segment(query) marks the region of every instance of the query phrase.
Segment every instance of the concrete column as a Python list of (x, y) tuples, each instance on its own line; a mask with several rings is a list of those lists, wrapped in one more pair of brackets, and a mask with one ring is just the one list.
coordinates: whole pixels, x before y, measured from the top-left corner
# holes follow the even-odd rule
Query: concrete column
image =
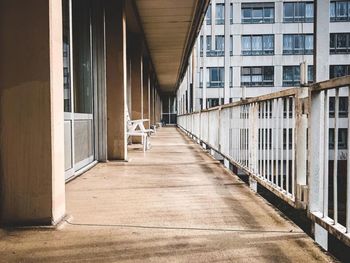
[[(131, 59), (131, 89), (132, 111), (130, 115), (132, 119), (143, 119), (143, 64), (142, 49), (138, 46), (134, 45), (131, 49), (130, 55)], [(140, 43), (140, 38), (136, 36), (132, 38), (132, 42), (136, 43)]]
[[(225, 42), (225, 46), (224, 53), (225, 51), (224, 62), (224, 104), (228, 104), (229, 103), (230, 95), (230, 85), (229, 81), (230, 73), (230, 29), (231, 26), (230, 21), (230, 0), (225, 0), (225, 21), (224, 30)], [(221, 104), (221, 100), (219, 103)]]
[[(143, 119), (150, 119), (149, 108), (149, 88), (150, 90), (149, 83), (149, 77), (150, 79), (149, 72), (149, 67), (148, 63), (145, 62), (143, 68), (143, 90), (142, 95), (143, 95), (142, 99), (143, 103), (142, 102), (143, 110)], [(150, 124), (149, 122), (145, 122), (145, 128), (148, 129)]]
[(315, 79), (316, 82), (324, 81), (329, 79), (329, 60), (330, 56), (329, 55), (330, 45), (329, 24), (330, 26), (329, 19), (329, 9), (330, 5), (329, 1), (321, 0), (317, 0), (319, 1), (315, 1), (314, 32), (314, 60), (313, 67)]
[(126, 27), (125, 4), (123, 0), (105, 0), (106, 9), (105, 13), (106, 25), (106, 62), (107, 96), (107, 137), (108, 159), (111, 160), (127, 160), (126, 118), (127, 84), (126, 46)]
[(154, 111), (154, 80), (152, 76), (150, 79), (150, 101), (149, 99), (150, 107), (150, 121), (151, 125), (154, 125), (155, 124)]
[(62, 10), (62, 4), (60, 0), (42, 0), (32, 1), (10, 0), (2, 0), (0, 4), (0, 37), (1, 41), (0, 56), (0, 156), (0, 221), (4, 224), (34, 225), (41, 224), (49, 225), (58, 223), (65, 214), (64, 148), (63, 85)]
[[(316, 211), (322, 211), (322, 204), (317, 200), (323, 200), (322, 189), (322, 176), (318, 176), (323, 174), (322, 170), (323, 168), (321, 158), (324, 149), (317, 149), (317, 151), (312, 151), (312, 147), (319, 147), (320, 140), (323, 145), (323, 123), (319, 120), (324, 120), (319, 116), (323, 116), (324, 104), (324, 99), (323, 94), (317, 94), (312, 98), (314, 102), (311, 109), (311, 123), (310, 127), (318, 128), (313, 132), (314, 136), (310, 146), (311, 152), (320, 153), (313, 156), (311, 160), (310, 177), (311, 182), (310, 192), (309, 196), (310, 200), (310, 205), (309, 209), (311, 212)], [(325, 0), (319, 0), (314, 2), (315, 6), (314, 8), (315, 12), (314, 20), (314, 60), (313, 67), (315, 79), (316, 82), (324, 81), (329, 79), (329, 44), (330, 40), (329, 31), (329, 8), (330, 2)], [(315, 241), (326, 250), (328, 250), (328, 232), (321, 226), (314, 222), (314, 231)]]

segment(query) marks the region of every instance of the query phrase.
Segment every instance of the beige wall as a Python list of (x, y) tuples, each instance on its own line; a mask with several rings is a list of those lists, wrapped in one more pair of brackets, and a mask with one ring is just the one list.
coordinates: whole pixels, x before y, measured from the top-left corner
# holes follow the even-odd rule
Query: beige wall
[(124, 1), (105, 0), (106, 8), (106, 55), (107, 101), (107, 142), (108, 160), (123, 160), (127, 159), (126, 117), (127, 105), (126, 106), (127, 96), (127, 76), (126, 53), (126, 23)]
[(50, 224), (59, 221), (65, 212), (64, 163), (63, 100), (62, 21), (61, 0), (40, 0), (32, 1), (10, 0), (1, 0), (0, 7), (0, 97), (0, 178), (1, 195), (0, 218), (2, 223), (21, 224)]

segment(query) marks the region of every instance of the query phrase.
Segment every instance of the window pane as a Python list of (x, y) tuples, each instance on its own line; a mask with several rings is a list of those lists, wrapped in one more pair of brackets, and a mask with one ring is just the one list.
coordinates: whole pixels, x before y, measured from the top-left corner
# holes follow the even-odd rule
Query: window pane
[(250, 53), (251, 49), (251, 37), (249, 36), (243, 36), (242, 39), (242, 48), (243, 54)]
[(252, 14), (253, 19), (262, 19), (263, 15), (263, 11), (262, 8), (258, 8), (260, 9), (253, 9)]
[(346, 75), (346, 67), (343, 65), (336, 65), (334, 69), (335, 77), (341, 77)]
[(211, 20), (211, 6), (210, 4), (207, 10), (206, 17), (207, 20)]
[(274, 78), (274, 68), (272, 67), (265, 67), (264, 70), (264, 80), (273, 80)]
[(208, 51), (212, 50), (211, 43), (211, 36), (207, 36), (206, 38), (206, 42), (207, 50)]
[(284, 35), (283, 38), (283, 50), (285, 51), (289, 51), (289, 52), (293, 50), (293, 36), (291, 35)]
[(219, 76), (218, 69), (216, 68), (211, 68), (209, 69), (210, 71), (210, 82), (219, 81)]
[(306, 3), (305, 8), (305, 14), (306, 18), (313, 18), (314, 16), (314, 7), (313, 3)]
[(216, 36), (215, 49), (220, 51), (224, 51), (224, 36)]
[(335, 8), (336, 10), (335, 4), (336, 3), (332, 2), (330, 4), (330, 16), (331, 18), (335, 18), (336, 14), (335, 16), (336, 13), (336, 11)]
[(347, 2), (345, 1), (343, 2), (337, 2), (336, 5), (336, 16), (339, 18), (346, 18), (347, 16)]
[(308, 82), (311, 83), (313, 82), (313, 66), (311, 65), (309, 66), (308, 67)]
[(200, 36), (200, 51), (203, 51), (203, 36)]
[(252, 50), (255, 51), (261, 51), (262, 49), (262, 36), (253, 36), (252, 39)]
[(346, 34), (337, 34), (337, 43), (336, 47), (339, 48), (346, 48), (347, 46), (347, 38)]
[(295, 82), (298, 81), (299, 83), (300, 79), (300, 66), (295, 66), (294, 69), (294, 77), (293, 77)]
[(302, 51), (304, 48), (304, 36), (300, 35), (295, 35), (294, 38), (294, 49), (296, 52), (297, 53), (302, 53)]
[(335, 48), (335, 44), (336, 40), (335, 42), (336, 34), (330, 34), (330, 48)]
[(271, 35), (267, 36), (264, 36), (263, 39), (263, 43), (264, 47), (263, 47), (265, 51), (273, 51), (274, 49), (274, 37)]
[(74, 74), (74, 84), (75, 110), (76, 113), (92, 113), (93, 109), (93, 99), (92, 78), (91, 65), (90, 20), (90, 11), (88, 5), (81, 4), (81, 1), (73, 1), (73, 36)]
[(294, 4), (292, 3), (284, 3), (284, 19), (288, 21), (293, 18), (294, 14)]
[(313, 35), (305, 35), (305, 49), (307, 53), (311, 53), (313, 49)]
[(224, 4), (216, 4), (216, 24), (223, 24), (224, 22)]
[(252, 15), (252, 13), (251, 9), (242, 9), (242, 15), (243, 19), (250, 19)]
[(68, 1), (63, 1), (63, 6), (62, 4), (63, 10), (63, 58), (64, 86), (64, 112), (71, 112), (71, 87), (70, 78), (71, 74), (70, 61), (70, 36), (69, 15), (69, 5)]
[(284, 66), (283, 69), (283, 80), (287, 80), (292, 81), (293, 79), (293, 67), (288, 66)]
[(297, 21), (301, 21), (304, 16), (305, 18), (305, 4), (303, 3), (295, 3), (294, 8), (294, 14)]
[(249, 68), (246, 67), (242, 69), (242, 75), (250, 75), (250, 68)]
[(273, 19), (274, 16), (273, 11), (274, 9), (272, 8), (264, 8), (264, 18)]

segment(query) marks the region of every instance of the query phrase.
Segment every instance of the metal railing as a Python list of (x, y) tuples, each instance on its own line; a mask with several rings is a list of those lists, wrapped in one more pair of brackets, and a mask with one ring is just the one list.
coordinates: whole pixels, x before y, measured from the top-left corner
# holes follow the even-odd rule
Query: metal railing
[[(342, 77), (313, 85), (305, 88), (294, 88), (258, 97), (232, 103), (189, 114), (178, 116), (178, 126), (199, 143), (220, 155), (226, 163), (232, 164), (260, 184), (294, 207), (300, 209), (307, 209), (310, 218), (344, 242), (350, 245), (350, 157), (347, 151), (350, 147), (350, 123), (348, 117), (340, 114), (339, 109), (339, 96), (347, 96), (350, 105), (349, 93), (350, 77)], [(339, 149), (338, 144), (333, 142), (334, 148), (330, 147), (331, 141), (339, 142), (340, 138), (347, 141), (347, 149)], [(331, 112), (329, 108), (329, 99), (331, 95), (335, 97), (335, 110)], [(340, 130), (346, 128), (347, 135), (344, 139), (344, 130), (339, 136)], [(334, 130), (332, 134), (330, 129)]]
[[(347, 110), (346, 118), (340, 118), (344, 116), (344, 112), (340, 112), (339, 102), (341, 96), (347, 98), (347, 108), (350, 104), (350, 76), (340, 78), (315, 84), (309, 90), (310, 115), (309, 120), (309, 149), (308, 153), (309, 165), (309, 178), (310, 198), (308, 211), (310, 218), (344, 242), (350, 245), (350, 156), (348, 150), (350, 147), (350, 122)], [(347, 143), (346, 149), (341, 149), (337, 146), (341, 143), (341, 139), (345, 139)], [(330, 108), (330, 98), (334, 97), (334, 113)], [(340, 132), (343, 128), (346, 132), (342, 134), (344, 138), (340, 138)], [(333, 129), (333, 136), (330, 135)]]

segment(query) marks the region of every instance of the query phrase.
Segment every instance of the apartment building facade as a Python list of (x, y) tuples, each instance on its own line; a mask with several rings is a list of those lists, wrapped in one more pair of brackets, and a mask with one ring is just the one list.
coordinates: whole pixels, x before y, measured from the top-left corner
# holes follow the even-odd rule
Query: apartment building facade
[[(260, 1), (244, 0), (240, 1), (226, 0), (212, 0), (208, 10), (189, 63), (187, 74), (178, 92), (178, 108), (180, 113), (190, 112), (236, 101), (242, 98), (248, 98), (282, 90), (287, 88), (305, 85), (314, 81), (313, 63), (314, 35), (314, 1)], [(322, 64), (325, 69), (322, 78), (327, 79), (350, 74), (350, 1), (329, 1), (329, 36), (324, 39), (329, 49), (328, 56)]]

